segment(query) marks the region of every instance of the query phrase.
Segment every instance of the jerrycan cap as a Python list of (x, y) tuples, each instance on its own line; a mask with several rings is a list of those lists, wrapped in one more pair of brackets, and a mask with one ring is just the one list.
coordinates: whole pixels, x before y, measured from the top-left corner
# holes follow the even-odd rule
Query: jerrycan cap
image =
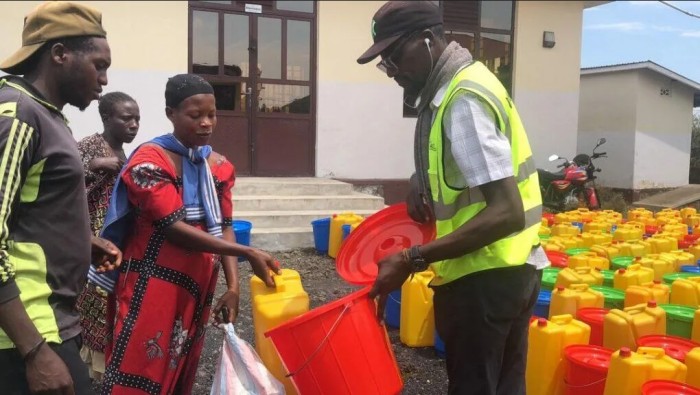
[(653, 284), (660, 284), (663, 282), (660, 280), (655, 280), (657, 279), (653, 280)]
[(622, 268), (624, 269), (619, 269), (618, 272), (619, 274), (623, 274), (626, 273), (626, 269)]
[(539, 327), (543, 327), (547, 326), (548, 322), (547, 319), (543, 318), (538, 318), (537, 321), (537, 326)]
[(649, 300), (647, 303), (647, 307), (654, 308), (656, 308), (658, 306), (656, 300)]
[(557, 286), (556, 289), (557, 291), (561, 292), (565, 290), (565, 287), (563, 286)]
[(630, 348), (626, 347), (622, 347), (619, 352), (619, 356), (624, 357), (629, 357), (631, 356), (631, 352)]
[(343, 243), (336, 259), (336, 269), (341, 278), (352, 285), (368, 285), (373, 283), (378, 273), (377, 263), (383, 258), (392, 254), (399, 253), (403, 250), (412, 246), (425, 244), (435, 239), (436, 232), (434, 223), (422, 224), (413, 221), (408, 214), (406, 203), (399, 203), (385, 208), (368, 217), (357, 226), (347, 237)]

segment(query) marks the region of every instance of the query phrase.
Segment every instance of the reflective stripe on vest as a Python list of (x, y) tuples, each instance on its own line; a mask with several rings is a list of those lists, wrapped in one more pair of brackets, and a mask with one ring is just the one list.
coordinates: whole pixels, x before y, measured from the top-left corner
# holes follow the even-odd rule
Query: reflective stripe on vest
[[(447, 220), (453, 217), (459, 209), (475, 203), (485, 202), (483, 195), (478, 188), (469, 188), (468, 192), (466, 191), (460, 194), (455, 202), (451, 203), (444, 203), (441, 189), (438, 190), (439, 200), (434, 202), (434, 215), (437, 220)], [(514, 177), (517, 183), (524, 181), (536, 174), (536, 166), (531, 155), (527, 160), (519, 165), (517, 175)], [(540, 222), (541, 218), (538, 218), (537, 222)], [(541, 211), (542, 206), (539, 205)]]

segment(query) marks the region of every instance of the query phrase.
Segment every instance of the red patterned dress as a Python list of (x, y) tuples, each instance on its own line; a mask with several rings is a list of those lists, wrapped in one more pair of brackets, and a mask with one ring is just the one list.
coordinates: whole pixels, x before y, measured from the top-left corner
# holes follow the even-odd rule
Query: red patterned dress
[[(114, 340), (107, 351), (107, 369), (102, 388), (102, 394), (190, 394), (203, 345), (205, 327), (208, 321), (219, 267), (214, 255), (187, 250), (186, 246), (174, 245), (165, 239), (163, 229), (182, 218), (206, 232), (204, 219), (191, 221), (185, 218), (182, 196), (182, 183), (163, 148), (145, 144), (131, 158), (121, 178), (127, 187), (129, 200), (137, 209), (138, 214), (132, 231), (124, 245), (124, 259), (115, 289), (116, 311), (110, 311), (110, 316), (115, 319)], [(225, 226), (231, 226), (232, 218), (231, 188), (234, 182), (234, 169), (232, 164), (222, 157), (216, 162), (209, 161), (215, 182)]]

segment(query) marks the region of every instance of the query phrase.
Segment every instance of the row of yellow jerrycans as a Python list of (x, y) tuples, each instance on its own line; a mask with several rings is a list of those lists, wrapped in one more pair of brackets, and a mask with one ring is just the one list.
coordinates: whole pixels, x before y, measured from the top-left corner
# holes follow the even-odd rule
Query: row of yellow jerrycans
[(654, 278), (658, 280), (662, 279), (663, 275), (681, 271), (682, 266), (690, 265), (694, 265), (696, 261), (695, 255), (689, 252), (680, 250), (676, 250), (669, 252), (647, 254), (643, 256), (617, 256), (610, 258), (601, 255), (601, 251), (594, 247), (589, 251), (568, 257), (567, 262), (567, 266), (572, 269), (587, 268), (602, 270), (609, 270), (614, 263), (616, 269), (631, 267), (636, 264), (642, 267), (651, 268), (654, 272)]
[(621, 213), (611, 210), (605, 210), (593, 211), (583, 208), (578, 209), (556, 214), (554, 214), (554, 224), (578, 222), (588, 223), (593, 222), (609, 222), (613, 224), (618, 224), (622, 222), (623, 218)]
[(642, 208), (633, 209), (628, 211), (628, 220), (642, 222), (648, 225), (661, 225), (664, 223), (675, 221), (694, 227), (700, 225), (700, 216), (698, 216), (697, 209), (690, 207), (686, 207), (679, 210), (673, 209), (664, 209), (654, 213), (652, 211)]
[(586, 266), (597, 267), (601, 269), (608, 269), (611, 262), (618, 258), (631, 260), (626, 264), (630, 264), (632, 259), (649, 258), (653, 260), (660, 259), (673, 262), (674, 271), (680, 271), (680, 267), (686, 265), (694, 265), (700, 258), (700, 245), (696, 244), (685, 250), (673, 249), (674, 245), (668, 240), (663, 240), (659, 238), (651, 238), (645, 240), (616, 243), (608, 243), (593, 245), (589, 247), (582, 243), (578, 243), (574, 240), (564, 239), (549, 240), (543, 243), (545, 251), (565, 252), (571, 249), (588, 248), (587, 251), (579, 253), (568, 258), (570, 267)]
[[(687, 207), (679, 210), (673, 209), (664, 209), (655, 213), (647, 209), (641, 208), (635, 208), (628, 211), (627, 216), (628, 222), (637, 222), (644, 225), (661, 226), (668, 223), (684, 223), (691, 226), (696, 226), (700, 225), (700, 218), (695, 208)], [(595, 222), (615, 224), (622, 224), (623, 217), (621, 213), (611, 210), (592, 211), (583, 208), (556, 214), (554, 214), (554, 224), (568, 224), (575, 222), (591, 223)]]
[[(643, 238), (643, 234), (634, 229), (618, 229), (614, 234), (597, 232), (588, 232), (574, 235), (564, 234), (552, 235), (547, 240), (542, 240), (545, 250), (564, 251), (571, 248), (583, 248), (597, 246), (603, 246), (621, 249), (629, 249), (630, 251), (635, 248), (641, 251), (637, 256), (647, 253), (656, 253), (673, 251), (679, 249), (679, 243), (685, 236), (681, 233), (673, 233), (665, 232), (657, 233), (645, 239)], [(540, 229), (540, 236), (548, 234)], [(624, 251), (619, 253), (624, 256)]]
[[(700, 276), (696, 277), (679, 278), (673, 281), (670, 287), (657, 278), (656, 272), (652, 269), (635, 264), (630, 266), (626, 269), (621, 269), (614, 272), (613, 283), (613, 288), (634, 295), (646, 295), (650, 297), (642, 301), (654, 299), (662, 303), (669, 303), (688, 306), (695, 308), (700, 308)], [(569, 298), (575, 301), (582, 298), (586, 298), (587, 293), (596, 296), (601, 293), (587, 287), (590, 286), (602, 286), (604, 279), (600, 270), (587, 267), (580, 267), (575, 269), (569, 268), (562, 269), (557, 275), (555, 283), (556, 288), (552, 294), (552, 298)], [(641, 300), (640, 297), (633, 300)]]
[(609, 349), (616, 350), (608, 361), (592, 355), (586, 362), (600, 370), (607, 370), (602, 379), (575, 387), (564, 379), (577, 367), (568, 364), (566, 357), (567, 347), (578, 345), (588, 345), (591, 331), (590, 326), (567, 315), (554, 316), (549, 320), (542, 318), (532, 321), (528, 335), (528, 349), (526, 371), (526, 390), (528, 395), (558, 395), (563, 394), (610, 395), (639, 394), (644, 383), (648, 381), (662, 379), (688, 383), (693, 386), (700, 386), (700, 348), (695, 348), (686, 354), (684, 363), (667, 356), (663, 348), (645, 347), (625, 347)]
[[(653, 300), (660, 304), (670, 304), (680, 306), (685, 306), (692, 309), (700, 309), (700, 277), (680, 279), (675, 280), (671, 286), (656, 281), (632, 285), (624, 289), (624, 306), (628, 307), (649, 302)], [(601, 308), (605, 306), (605, 295), (598, 290), (592, 288), (587, 284), (573, 284), (568, 286), (557, 286), (551, 293), (549, 316), (568, 314), (575, 315), (580, 308)], [(700, 332), (700, 321), (696, 323)], [(700, 341), (700, 337), (696, 340)]]

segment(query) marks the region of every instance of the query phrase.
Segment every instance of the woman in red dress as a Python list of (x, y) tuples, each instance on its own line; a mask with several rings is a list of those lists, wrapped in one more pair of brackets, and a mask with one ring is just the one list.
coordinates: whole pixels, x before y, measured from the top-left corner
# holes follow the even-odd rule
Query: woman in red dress
[(256, 275), (273, 287), (270, 270), (277, 271), (275, 262), (268, 254), (256, 249), (236, 244), (232, 228), (232, 211), (231, 190), (235, 178), (233, 165), (223, 156), (211, 151), (207, 143), (216, 125), (216, 107), (212, 87), (199, 76), (184, 74), (169, 79), (166, 89), (166, 113), (174, 127), (173, 133), (156, 139), (139, 147), (129, 160), (120, 176), (121, 186), (115, 187), (115, 195), (124, 190), (135, 215), (123, 240), (124, 259), (115, 284), (116, 311), (109, 312), (115, 323), (112, 346), (107, 351), (108, 364), (102, 388), (102, 394), (191, 394), (218, 275), (219, 258), (224, 270), (228, 288), (213, 310), (217, 320), (233, 321), (238, 311), (238, 277), (236, 256), (244, 256), (249, 260)]

